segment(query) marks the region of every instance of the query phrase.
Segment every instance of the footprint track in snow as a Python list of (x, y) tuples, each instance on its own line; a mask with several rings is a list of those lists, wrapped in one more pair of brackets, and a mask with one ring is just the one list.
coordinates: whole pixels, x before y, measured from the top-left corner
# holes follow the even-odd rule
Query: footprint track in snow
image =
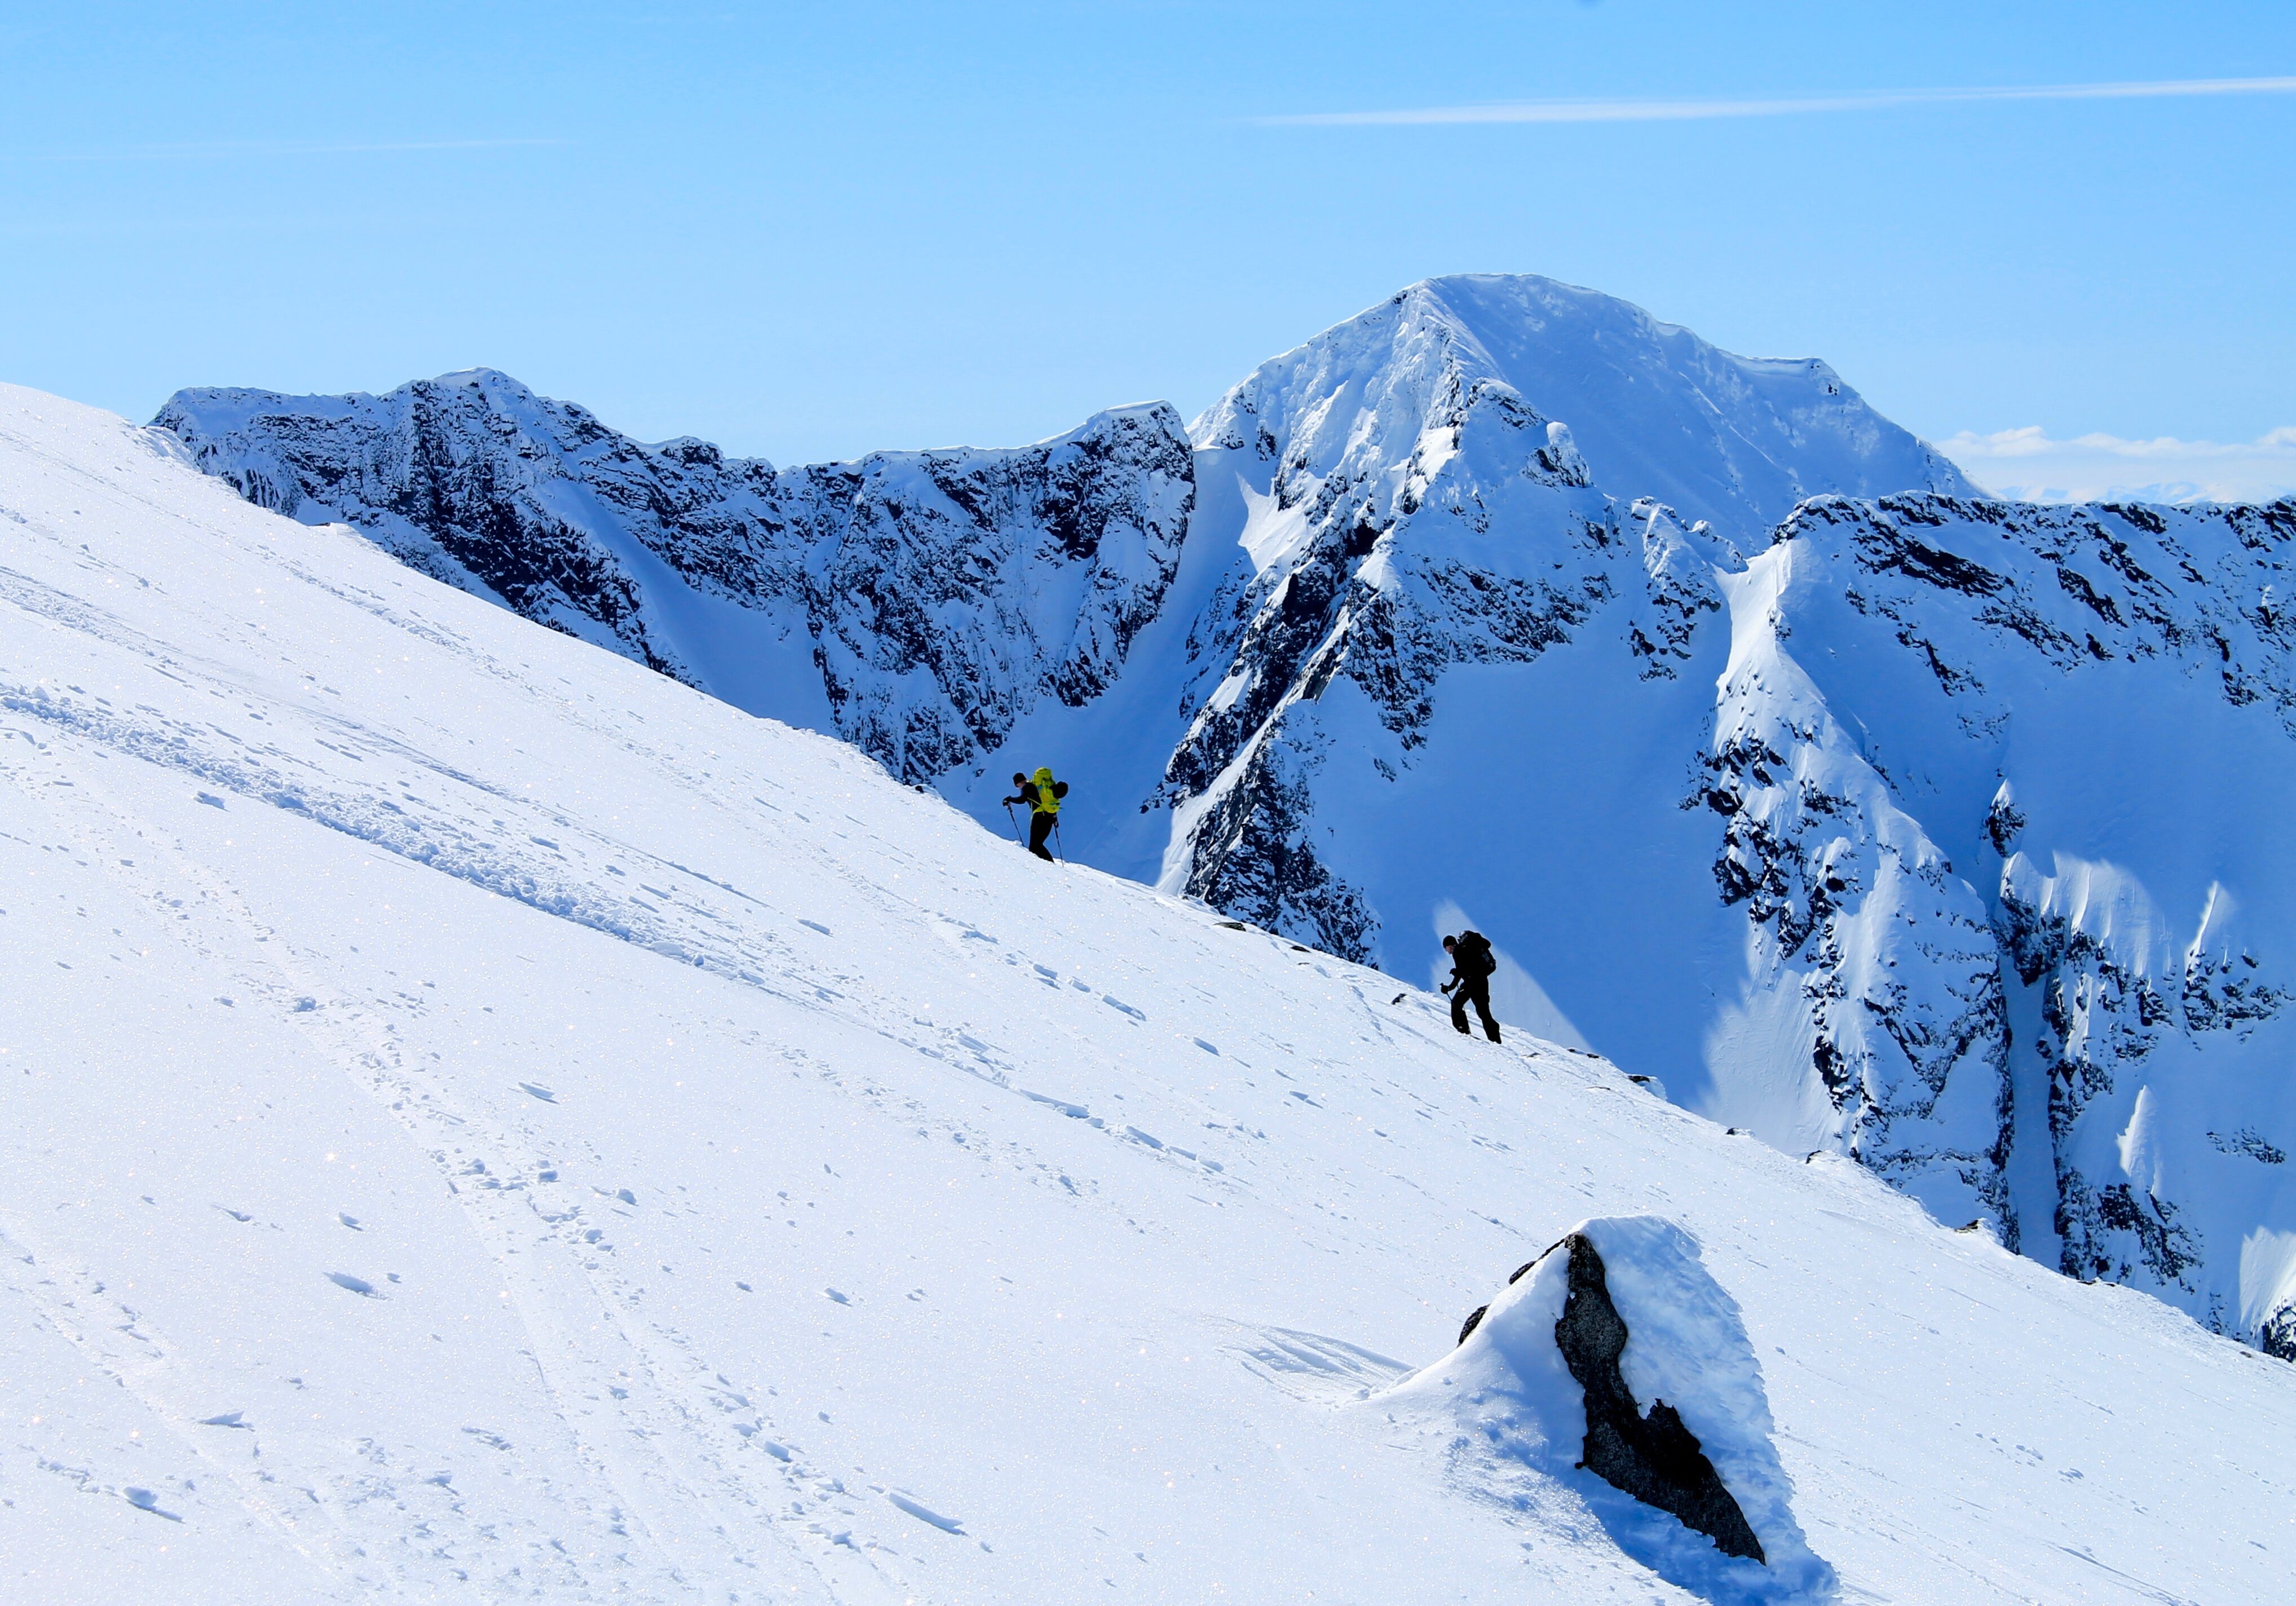
[[(588, 1285), (574, 1306), (605, 1316), (628, 1359), (619, 1370), (642, 1383), (651, 1400), (629, 1414), (649, 1428), (644, 1443), (661, 1438), (682, 1446), (679, 1455), (644, 1454), (644, 1471), (630, 1462), (633, 1442), (626, 1431), (586, 1434), (567, 1405), (603, 1363), (577, 1350), (552, 1355), (543, 1338), (561, 1326), (530, 1253), (532, 1211), (524, 1187), (464, 1187), (451, 1190), (520, 1305), (562, 1426), (584, 1446), (578, 1461), (606, 1477), (625, 1512), (666, 1514), (690, 1536), (655, 1536), (656, 1554), (690, 1553), (703, 1532), (754, 1533), (818, 1577), (831, 1600), (850, 1594), (818, 1571), (819, 1559), (796, 1532), (775, 1539), (780, 1527), (751, 1486), (757, 1472), (770, 1465), (779, 1483), (791, 1475), (781, 1462), (745, 1452), (750, 1438), (724, 1425), (726, 1414), (700, 1380), (716, 1373), (698, 1358), (691, 1340), (640, 1307), (637, 1284), (594, 1261), (577, 1234), (578, 1217), (553, 1229), (571, 1268), (560, 1271)], [(145, 887), (147, 902), (168, 916), (201, 958), (230, 968), (238, 989), (312, 1042), (402, 1127), (451, 1186), (457, 1176), (530, 1178), (553, 1168), (523, 1135), (461, 1098), (453, 1084), (403, 1047), (370, 1004), (328, 998), (316, 1009), (297, 1007), (315, 994), (299, 972), (316, 961), (299, 955), (212, 873), (147, 840), (140, 850), (155, 881)], [(322, 1269), (320, 1274), (362, 1299), (388, 1298), (365, 1277)], [(262, 1507), (293, 1532), (306, 1502)], [(645, 1489), (667, 1486), (684, 1491), (670, 1503), (645, 1496)], [(162, 889), (168, 873), (190, 895), (173, 897)], [(250, 1215), (219, 1204), (217, 1209), (245, 1224)], [(873, 1563), (878, 1590), (893, 1586)], [(113, 828), (135, 830), (111, 810)]]

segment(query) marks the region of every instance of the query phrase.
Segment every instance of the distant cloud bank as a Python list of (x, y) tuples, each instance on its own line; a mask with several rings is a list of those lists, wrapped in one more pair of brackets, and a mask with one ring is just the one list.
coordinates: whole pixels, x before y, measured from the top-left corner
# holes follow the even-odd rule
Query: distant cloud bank
[(2135, 441), (2097, 432), (2063, 440), (2050, 438), (2038, 425), (1982, 435), (1965, 431), (1934, 444), (1988, 493), (2021, 500), (2062, 502), (2110, 499), (2162, 502), (2208, 501), (2267, 501), (2296, 493), (2296, 427), (2276, 429), (2252, 442), (2230, 444), (2168, 438)]
[(1458, 106), (1339, 111), (1263, 117), (1252, 119), (1265, 126), (1370, 126), (1671, 121), (1865, 111), (1911, 106), (2010, 102), (2120, 100), (2296, 93), (2296, 77), (2278, 77), (2060, 85), (1946, 87), (1766, 98), (1558, 100), (1496, 102)]

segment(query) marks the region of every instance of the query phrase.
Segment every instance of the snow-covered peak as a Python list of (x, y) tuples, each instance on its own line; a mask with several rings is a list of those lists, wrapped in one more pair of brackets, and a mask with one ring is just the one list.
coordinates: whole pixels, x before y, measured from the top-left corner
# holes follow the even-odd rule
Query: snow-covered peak
[(1824, 491), (1870, 496), (1906, 490), (1980, 495), (1935, 449), (1874, 413), (1824, 362), (1738, 357), (1618, 298), (1532, 274), (1459, 274), (1425, 280), (1263, 365), (1191, 425), (1196, 444), (1274, 456), (1283, 440), (1287, 471), (1375, 463), (1400, 482), (1414, 455), (1428, 474), (1446, 453), (1443, 434), (1480, 402), (1568, 425), (1594, 482), (1624, 502), (1649, 496), (1745, 540), (1779, 521), (1806, 496)]
[(1335, 479), (1363, 496), (1362, 516), (1382, 525), (1411, 510), (1430, 481), (1460, 447), (1460, 433), (1478, 406), (1498, 406), (1520, 429), (1545, 424), (1499, 373), (1471, 333), (1423, 285), (1404, 292), (1262, 365), (1190, 426), (1198, 448), (1242, 454), (1247, 463), (1270, 463), (1270, 493), (1284, 507), (1316, 499), (1316, 491)]

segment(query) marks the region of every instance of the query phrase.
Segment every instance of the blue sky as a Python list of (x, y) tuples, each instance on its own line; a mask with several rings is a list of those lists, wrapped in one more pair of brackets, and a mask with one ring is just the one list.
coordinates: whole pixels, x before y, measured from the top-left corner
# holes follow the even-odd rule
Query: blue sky
[[(2296, 425), (2296, 93), (1874, 101), (1877, 94), (2296, 76), (2296, 7), (2283, 4), (1754, 4), (1712, 0), (914, 5), (0, 4), (0, 376), (146, 418), (180, 384), (372, 390), (459, 366), (496, 365), (645, 438), (690, 432), (784, 462), (923, 445), (1014, 443), (1061, 430), (1103, 405), (1165, 397), (1193, 414), (1261, 359), (1428, 274), (1534, 270), (1620, 294), (1741, 353), (1825, 356), (1885, 413), (1932, 438), (2002, 437), (2011, 455), (2092, 434), (2122, 444), (2168, 436), (2273, 456), (2267, 432)], [(1361, 121), (1283, 120), (1531, 102), (1735, 102), (1815, 99), (1849, 104), (1777, 114)]]

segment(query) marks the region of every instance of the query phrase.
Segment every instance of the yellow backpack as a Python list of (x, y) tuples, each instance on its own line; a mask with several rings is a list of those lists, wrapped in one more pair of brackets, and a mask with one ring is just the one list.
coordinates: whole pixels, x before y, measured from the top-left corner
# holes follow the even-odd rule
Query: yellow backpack
[(1036, 791), (1035, 812), (1057, 815), (1060, 805), (1060, 795), (1067, 790), (1065, 786), (1056, 786), (1051, 770), (1046, 766), (1040, 766), (1035, 771), (1032, 780)]

